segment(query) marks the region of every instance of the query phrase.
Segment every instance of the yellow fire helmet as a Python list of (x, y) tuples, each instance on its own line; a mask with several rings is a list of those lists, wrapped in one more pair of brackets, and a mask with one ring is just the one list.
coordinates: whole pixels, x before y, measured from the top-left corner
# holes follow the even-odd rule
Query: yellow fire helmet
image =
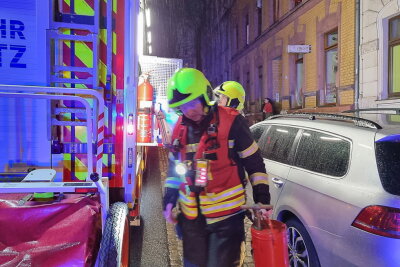
[(226, 106), (229, 107), (234, 108), (239, 111), (240, 111), (244, 108), (245, 96), (245, 91), (242, 85), (239, 83), (235, 81), (226, 81), (214, 89), (214, 94), (218, 95), (217, 96), (221, 94), (225, 95), (228, 99)]

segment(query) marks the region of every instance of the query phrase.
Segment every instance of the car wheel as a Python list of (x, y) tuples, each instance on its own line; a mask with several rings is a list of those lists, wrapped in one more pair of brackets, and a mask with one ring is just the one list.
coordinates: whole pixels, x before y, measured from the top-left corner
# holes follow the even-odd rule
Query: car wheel
[(288, 250), (289, 258), (289, 262), (291, 267), (320, 267), (320, 265), (316, 251), (311, 239), (308, 233), (302, 223), (296, 219), (292, 218), (286, 222), (287, 228)]
[(129, 231), (128, 212), (128, 208), (126, 204), (121, 202), (116, 202), (110, 207), (105, 224), (105, 228), (103, 231), (103, 233), (98, 256), (98, 267), (129, 267)]

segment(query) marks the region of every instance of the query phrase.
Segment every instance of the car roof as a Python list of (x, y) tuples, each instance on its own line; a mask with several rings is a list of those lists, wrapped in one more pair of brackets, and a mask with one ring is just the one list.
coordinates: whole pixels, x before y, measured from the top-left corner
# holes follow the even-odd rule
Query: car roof
[(375, 133), (378, 132), (383, 135), (400, 134), (400, 114), (393, 114), (371, 113), (366, 114), (356, 113), (358, 114), (351, 113), (341, 114), (319, 113), (293, 113), (291, 114), (283, 114), (270, 117), (265, 121), (269, 123), (277, 124), (281, 123), (294, 126), (314, 128), (327, 131), (336, 132), (343, 130), (356, 130), (367, 131)]
[(353, 113), (352, 114), (352, 115), (357, 116), (361, 118), (373, 121), (381, 126), (383, 130), (394, 130), (400, 133), (400, 114), (394, 113), (371, 112), (361, 112), (357, 114)]

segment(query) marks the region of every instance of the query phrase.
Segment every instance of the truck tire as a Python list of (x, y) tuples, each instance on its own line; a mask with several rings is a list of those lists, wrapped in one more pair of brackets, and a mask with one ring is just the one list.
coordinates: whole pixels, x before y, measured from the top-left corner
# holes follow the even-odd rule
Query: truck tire
[(290, 267), (295, 266), (320, 267), (318, 256), (312, 241), (308, 233), (303, 225), (300, 221), (295, 218), (291, 218), (285, 222), (287, 226), (288, 247), (289, 259), (289, 263)]
[(128, 208), (126, 204), (121, 202), (116, 202), (110, 207), (103, 232), (98, 257), (98, 267), (129, 267), (129, 231), (128, 212)]

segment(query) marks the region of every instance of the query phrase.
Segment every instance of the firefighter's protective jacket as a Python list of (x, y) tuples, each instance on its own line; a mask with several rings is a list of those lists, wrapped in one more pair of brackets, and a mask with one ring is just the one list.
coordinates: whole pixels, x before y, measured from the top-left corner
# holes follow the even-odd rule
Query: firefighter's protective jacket
[[(174, 205), (178, 199), (182, 211), (186, 218), (193, 219), (197, 217), (199, 211), (205, 216), (209, 224), (228, 218), (241, 212), (240, 206), (245, 203), (245, 199), (246, 169), (253, 189), (253, 197), (255, 202), (260, 202), (264, 204), (269, 204), (270, 199), (267, 173), (257, 145), (253, 139), (244, 117), (240, 115), (235, 109), (213, 106), (209, 114), (204, 118), (200, 124), (196, 124), (185, 117), (180, 117), (173, 132), (172, 139), (177, 144), (169, 156), (169, 165), (168, 176), (165, 183), (164, 205), (170, 203)], [(203, 188), (195, 186), (195, 159), (207, 159), (209, 163), (207, 186)], [(192, 170), (187, 173), (185, 178), (179, 177), (175, 172), (175, 164), (186, 160), (192, 163)]]

